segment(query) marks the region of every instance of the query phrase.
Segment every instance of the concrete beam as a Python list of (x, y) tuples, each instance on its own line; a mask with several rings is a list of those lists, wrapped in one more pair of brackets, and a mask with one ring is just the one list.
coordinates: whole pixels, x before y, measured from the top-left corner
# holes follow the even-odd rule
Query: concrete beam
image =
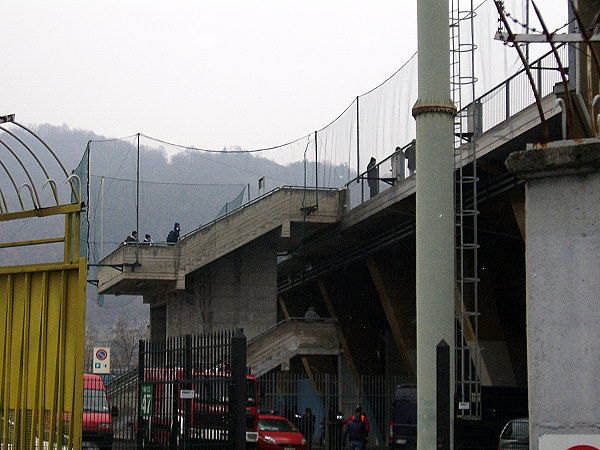
[(521, 236), (525, 241), (526, 237), (525, 216), (525, 197), (524, 192), (521, 187), (518, 189), (513, 189), (510, 194), (510, 200), (513, 211)]
[[(312, 370), (309, 365), (308, 360), (306, 356), (300, 356), (301, 362), (310, 381), (312, 387), (314, 392), (319, 392)], [(286, 305), (284, 300), (282, 296), (278, 296), (278, 303), (284, 315), (285, 320), (290, 322), (290, 316)]]
[[(359, 374), (354, 363), (352, 354), (349, 346), (344, 334), (342, 327), (340, 325), (339, 330), (339, 341), (354, 378), (357, 386), (361, 386)], [(318, 284), (321, 294), (322, 295), (331, 318), (337, 319), (337, 315), (333, 306), (333, 303), (323, 279), (318, 279)]]
[(394, 303), (390, 297), (386, 288), (384, 281), (374, 258), (367, 258), (367, 265), (372, 279), (377, 291), (381, 305), (386, 315), (396, 346), (406, 370), (410, 375), (415, 375), (415, 369), (409, 356), (408, 349), (403, 339), (401, 331), (402, 327), (395, 310)]

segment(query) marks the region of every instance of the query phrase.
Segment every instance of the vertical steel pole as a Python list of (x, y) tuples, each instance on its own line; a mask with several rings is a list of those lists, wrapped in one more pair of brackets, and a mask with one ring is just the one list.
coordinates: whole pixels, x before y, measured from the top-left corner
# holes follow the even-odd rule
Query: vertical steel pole
[[(144, 437), (147, 431), (145, 426), (146, 422), (142, 417), (142, 406), (141, 402), (142, 398), (142, 387), (144, 380), (144, 365), (145, 345), (145, 341), (140, 340), (138, 344), (138, 386), (137, 393), (138, 397), (137, 402), (137, 422), (136, 445), (136, 449), (143, 449)], [(154, 399), (149, 400), (153, 403)]]
[[(417, 300), (417, 364), (418, 450), (426, 450), (437, 448), (436, 383), (436, 347), (442, 339), (449, 343), (454, 343), (454, 249), (453, 122), (456, 111), (450, 96), (450, 84), (449, 7), (448, 0), (419, 0), (417, 9), (418, 19), (418, 80), (419, 98), (412, 111), (416, 119), (416, 166), (418, 170), (416, 176), (416, 246), (417, 268), (416, 286)], [(450, 403), (454, 392), (454, 358), (450, 360)], [(450, 430), (453, 428), (452, 408), (450, 408)]]
[(139, 238), (140, 234), (139, 225), (139, 197), (140, 175), (140, 171), (139, 167), (140, 161), (140, 132), (137, 135), (137, 153), (136, 176), (136, 229), (138, 236), (136, 243), (136, 261), (135, 259), (136, 266), (139, 262)]
[(101, 219), (100, 220), (100, 255), (99, 259), (102, 260), (104, 255), (104, 197), (103, 199), (104, 193), (104, 176), (102, 176), (100, 183), (100, 215)]
[(361, 172), (360, 163), (360, 138), (359, 115), (359, 98), (357, 95), (356, 100), (356, 137), (357, 141), (356, 145), (357, 149), (356, 148), (357, 154), (357, 183), (360, 183), (361, 189), (361, 203), (365, 202), (364, 201), (364, 183), (362, 177), (360, 177)]
[(505, 120), (508, 120), (510, 117), (510, 80), (505, 81)]
[(88, 217), (88, 223), (89, 221), (90, 207), (92, 195), (91, 188), (91, 141), (88, 141), (86, 149), (87, 153), (87, 178), (86, 183), (87, 195)]
[[(192, 336), (188, 334), (185, 335), (184, 360), (185, 380), (183, 386), (186, 390), (194, 389), (191, 382), (192, 378)], [(190, 443), (191, 417), (192, 411), (190, 398), (186, 398), (184, 401), (184, 406), (183, 429), (179, 431), (183, 436), (184, 447), (189, 449)]]
[[(526, 0), (526, 16), (525, 20), (526, 28), (525, 33), (528, 34), (530, 33), (530, 25), (529, 27), (530, 19), (530, 0)], [(525, 54), (527, 62), (528, 64), (529, 62), (529, 43), (525, 43)]]
[(231, 339), (231, 356), (232, 366), (231, 370), (233, 395), (231, 395), (231, 409), (233, 416), (233, 436), (231, 441), (235, 450), (244, 450), (246, 447), (245, 431), (246, 427), (246, 400), (247, 396), (245, 375), (246, 367), (246, 349), (247, 341), (242, 329), (238, 329)]
[(314, 132), (315, 146), (315, 186), (316, 184), (315, 191), (315, 204), (318, 210), (318, 150), (317, 135), (317, 131)]
[(360, 139), (359, 118), (359, 98), (357, 95), (356, 100), (356, 133), (357, 145), (356, 143), (357, 150), (356, 148), (357, 154), (357, 175), (361, 173), (360, 166)]

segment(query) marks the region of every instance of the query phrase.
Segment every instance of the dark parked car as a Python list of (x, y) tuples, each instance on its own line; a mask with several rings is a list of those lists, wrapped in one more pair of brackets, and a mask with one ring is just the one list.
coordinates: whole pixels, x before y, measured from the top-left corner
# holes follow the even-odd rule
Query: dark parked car
[[(482, 412), (480, 420), (471, 420), (455, 417), (454, 424), (454, 448), (458, 450), (477, 450), (497, 448), (498, 437), (508, 420), (514, 417), (521, 417), (527, 414), (527, 390), (523, 388), (491, 386), (481, 386), (481, 398)], [(417, 384), (404, 384), (396, 386), (392, 406), (389, 441), (389, 450), (410, 450), (417, 448)], [(529, 448), (525, 447), (499, 447), (519, 449)]]
[(500, 435), (498, 446), (498, 450), (525, 450), (529, 449), (529, 422), (527, 418), (512, 419), (506, 424)]

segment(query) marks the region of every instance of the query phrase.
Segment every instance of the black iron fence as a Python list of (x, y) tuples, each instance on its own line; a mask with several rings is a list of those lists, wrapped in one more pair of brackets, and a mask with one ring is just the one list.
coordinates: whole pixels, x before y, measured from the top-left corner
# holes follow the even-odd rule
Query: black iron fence
[[(93, 402), (106, 414), (94, 416), (95, 422), (109, 422), (108, 416), (112, 416), (112, 432), (101, 434), (100, 430), (84, 433), (84, 448), (138, 449), (142, 448), (171, 449), (204, 448), (208, 449), (243, 448), (258, 448), (258, 419), (261, 413), (271, 413), (285, 417), (301, 430), (301, 416), (309, 407), (316, 418), (312, 436), (307, 436), (313, 449), (337, 450), (343, 448), (345, 422), (360, 407), (370, 426), (368, 448), (374, 449), (387, 447), (392, 399), (395, 385), (415, 380), (397, 376), (362, 376), (358, 382), (352, 377), (341, 377), (336, 374), (315, 374), (310, 378), (304, 373), (274, 372), (261, 376), (258, 380), (245, 372), (245, 338), (238, 339), (230, 332), (212, 335), (177, 337), (161, 343), (140, 341), (140, 367), (117, 375), (104, 376), (107, 401), (99, 400), (95, 394)], [(236, 409), (242, 413), (237, 422), (233, 413)], [(235, 365), (242, 372), (233, 377)], [(88, 421), (88, 430), (94, 425)]]
[[(359, 407), (369, 423), (368, 449), (387, 450), (395, 385), (414, 383), (415, 378), (396, 376), (361, 376), (358, 380), (349, 375), (317, 373), (272, 372), (257, 378), (242, 372), (238, 385), (234, 385), (233, 366), (236, 343), (231, 334), (213, 336), (177, 338), (163, 343), (142, 342), (143, 367), (106, 378), (106, 402), (98, 392), (90, 394), (88, 388), (103, 386), (97, 381), (87, 381), (84, 420), (84, 448), (93, 449), (111, 448), (116, 449), (186, 449), (257, 448), (259, 438), (254, 432), (262, 433), (259, 424), (260, 415), (267, 413), (285, 417), (302, 431), (314, 450), (341, 450), (344, 446), (345, 423)], [(460, 442), (475, 442), (468, 449), (494, 449), (501, 429), (508, 419), (526, 415), (527, 398), (526, 391), (515, 388), (484, 388), (486, 410), (481, 421), (455, 420), (455, 445)], [(315, 417), (313, 429), (306, 433), (301, 418), (308, 407)], [(237, 408), (242, 410), (237, 427), (233, 412)], [(105, 428), (109, 423), (112, 416), (112, 432)], [(244, 351), (245, 340), (242, 336), (240, 350)], [(239, 394), (238, 406), (231, 406)], [(238, 361), (245, 361), (241, 354)]]
[(352, 377), (343, 377), (333, 374), (316, 374), (309, 378), (305, 373), (273, 372), (259, 377), (259, 386), (262, 411), (275, 413), (285, 417), (301, 429), (301, 418), (308, 407), (315, 417), (315, 425), (311, 440), (312, 448), (335, 450), (344, 448), (344, 432), (345, 424), (352, 416), (357, 408), (361, 408), (361, 415), (366, 417), (369, 425), (368, 442), (368, 449), (387, 448), (392, 400), (395, 385), (416, 381), (414, 379), (398, 376), (361, 376), (358, 381)]
[(96, 381), (96, 391), (86, 391), (85, 397), (96, 412), (84, 411), (83, 448), (139, 449), (143, 448), (166, 449), (243, 449), (256, 447), (258, 418), (257, 396), (258, 392), (256, 378), (246, 373), (246, 337), (239, 330), (172, 338), (161, 342), (139, 341), (139, 367), (116, 375), (103, 376), (103, 382)]

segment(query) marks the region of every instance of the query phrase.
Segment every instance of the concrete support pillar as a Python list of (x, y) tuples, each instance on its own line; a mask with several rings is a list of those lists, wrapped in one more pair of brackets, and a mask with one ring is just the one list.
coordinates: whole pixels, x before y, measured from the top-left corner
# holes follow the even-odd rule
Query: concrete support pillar
[[(277, 321), (277, 298), (276, 245), (273, 236), (275, 232), (262, 236), (186, 276), (186, 290), (162, 295), (150, 300), (152, 306), (164, 303), (167, 311), (163, 316), (166, 337), (215, 331), (234, 328), (243, 328), (245, 335), (250, 339), (268, 329)], [(152, 327), (158, 326), (158, 322), (153, 322)]]
[(598, 405), (600, 389), (600, 327), (597, 322), (600, 315), (600, 189), (600, 139), (587, 139), (582, 141), (562, 141), (529, 148), (525, 151), (513, 153), (506, 161), (507, 168), (526, 180), (526, 205), (525, 210), (526, 240), (527, 338), (530, 430), (530, 449), (540, 449), (573, 448), (575, 444), (600, 446), (600, 409)]
[[(419, 98), (412, 111), (416, 119), (416, 241), (417, 263), (416, 289), (417, 299), (417, 363), (418, 449), (422, 450), (436, 448), (436, 347), (443, 340), (452, 345), (454, 341), (454, 252), (453, 119), (455, 108), (450, 97), (449, 43), (449, 9), (448, 0), (420, 0), (418, 4), (418, 72)], [(450, 358), (451, 389), (449, 401), (453, 404), (454, 384), (454, 358)]]

